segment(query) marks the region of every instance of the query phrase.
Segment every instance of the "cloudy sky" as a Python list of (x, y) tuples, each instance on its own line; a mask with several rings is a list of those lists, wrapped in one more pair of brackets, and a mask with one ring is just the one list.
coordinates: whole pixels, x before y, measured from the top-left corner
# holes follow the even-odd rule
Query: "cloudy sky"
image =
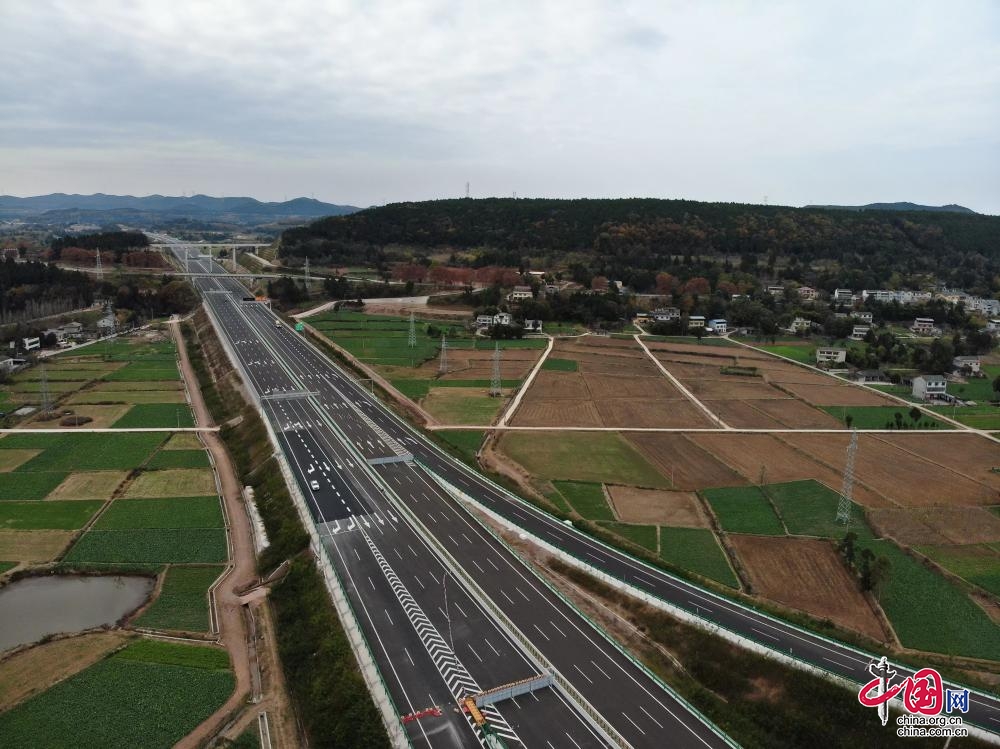
[(301, 195), (356, 205), (463, 195), (468, 180), (473, 196), (646, 196), (792, 204), (909, 200), (935, 204), (953, 202), (1000, 215), (1000, 1), (779, 1), (480, 0), (201, 0), (0, 0), (4, 63), (0, 68), (0, 194), (30, 195), (51, 192), (247, 194), (271, 201)]

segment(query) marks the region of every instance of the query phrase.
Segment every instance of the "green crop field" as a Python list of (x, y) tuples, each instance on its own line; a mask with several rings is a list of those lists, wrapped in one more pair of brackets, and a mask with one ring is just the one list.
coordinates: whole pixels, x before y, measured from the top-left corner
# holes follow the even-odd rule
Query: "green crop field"
[(427, 396), (432, 381), (425, 379), (391, 379), (391, 384), (404, 395), (414, 401), (418, 401)]
[(614, 521), (615, 517), (607, 502), (602, 484), (571, 481), (552, 481), (554, 487), (576, 511), (580, 516), (588, 520), (601, 521)]
[(457, 449), (466, 460), (473, 461), (485, 437), (485, 432), (481, 430), (452, 430), (448, 431), (439, 431), (435, 433), (442, 441)]
[(663, 476), (618, 434), (609, 432), (566, 432), (562, 433), (522, 432), (505, 434), (500, 441), (501, 450), (524, 467), (529, 473), (540, 478), (600, 482), (656, 488), (670, 488), (669, 480)]
[(721, 488), (703, 490), (702, 493), (713, 509), (723, 530), (733, 533), (742, 533), (779, 536), (785, 534), (785, 530), (764, 493), (757, 486)]
[(1000, 597), (1000, 549), (995, 549), (981, 543), (980, 545), (946, 546), (924, 546), (916, 547), (919, 552), (930, 558), (950, 572)]
[(645, 525), (637, 525), (614, 522), (600, 522), (599, 525), (619, 536), (654, 553), (657, 553), (658, 541), (658, 531), (657, 526)]
[(906, 647), (948, 654), (995, 660), (1000, 660), (1000, 627), (962, 591), (939, 574), (925, 567), (888, 540), (864, 542), (864, 546), (871, 549), (878, 556), (885, 556), (891, 564), (887, 582), (879, 598), (880, 602), (901, 642)]
[(550, 371), (573, 372), (578, 371), (578, 361), (571, 359), (566, 359), (550, 357), (543, 362), (541, 369)]
[(207, 591), (225, 568), (219, 564), (210, 566), (172, 566), (167, 569), (159, 597), (139, 618), (136, 622), (138, 626), (156, 629), (195, 631), (208, 631), (209, 625)]
[(172, 450), (162, 450), (153, 456), (145, 466), (149, 469), (199, 468), (211, 467), (207, 452), (203, 449), (174, 449)]
[(0, 501), (13, 500), (41, 500), (60, 484), (67, 476), (68, 472), (12, 472), (0, 474)]
[[(143, 464), (147, 458), (166, 438), (165, 434), (151, 433), (110, 434), (106, 433), (73, 433), (75, 434), (39, 435), (56, 438), (47, 442), (48, 447), (39, 455), (19, 467), (16, 472), (55, 471), (92, 471), (108, 469), (131, 469)], [(29, 439), (18, 440), (32, 447)], [(29, 438), (31, 435), (16, 435), (17, 438)]]
[(504, 399), (490, 396), (483, 388), (444, 388), (432, 387), (422, 404), (425, 409), (443, 423), (455, 425), (487, 425), (491, 423), (504, 403)]
[(825, 406), (819, 407), (846, 425), (848, 415), (852, 417), (851, 427), (862, 429), (897, 429), (895, 414), (899, 413), (902, 418), (902, 429), (923, 429), (934, 428), (947, 429), (954, 428), (949, 425), (925, 414), (921, 413), (920, 418), (915, 421), (910, 417), (909, 412), (912, 407), (900, 404), (899, 406)]
[(116, 421), (111, 427), (116, 428), (142, 428), (167, 427), (186, 428), (195, 426), (190, 407), (186, 404), (162, 403), (146, 403), (133, 405), (126, 414)]
[[(141, 640), (0, 715), (0, 734), (7, 749), (27, 749), (31, 747), (72, 747), (76, 749), (106, 749), (110, 747), (142, 747), (146, 749), (169, 749), (221, 706), (233, 691), (235, 681), (228, 668), (228, 659), (224, 651), (183, 644)], [(212, 650), (211, 656), (198, 652)]]
[(738, 582), (727, 560), (712, 531), (705, 529), (679, 528), (660, 526), (660, 556), (663, 560), (680, 568), (686, 569), (734, 588), (738, 588)]
[(72, 500), (70, 501), (11, 501), (0, 503), (0, 529), (21, 530), (61, 529), (68, 530), (82, 528), (98, 509), (103, 505), (102, 501), (96, 500), (86, 501)]
[(0, 574), (2, 574), (13, 568), (17, 566), (18, 562), (0, 562)]
[[(811, 480), (800, 481), (767, 485), (766, 490), (781, 516), (790, 534), (815, 536), (838, 539), (845, 535), (845, 526), (836, 522), (836, 518), (840, 495), (817, 481)], [(871, 539), (873, 535), (865, 519), (863, 508), (855, 503), (852, 508), (852, 518), (850, 530), (856, 533), (859, 539)]]
[(815, 364), (815, 346), (809, 343), (800, 345), (791, 344), (785, 345), (757, 345), (756, 348), (764, 351), (791, 359), (802, 363)]
[(114, 382), (118, 381), (129, 382), (138, 382), (161, 381), (180, 380), (180, 374), (175, 364), (165, 362), (152, 366), (146, 363), (132, 362), (120, 369), (102, 376), (103, 381)]
[(712, 347), (738, 347), (739, 344), (724, 338), (712, 337), (707, 336), (699, 340), (696, 336), (671, 336), (649, 335), (642, 338), (646, 341), (656, 341), (672, 343), (679, 343), (691, 345), (702, 345)]
[[(220, 528), (162, 528), (158, 529), (90, 530), (83, 535), (70, 550), (64, 559), (66, 563), (77, 565), (101, 564), (206, 563), (218, 563), (226, 560), (228, 554), (225, 530)], [(140, 502), (144, 500), (130, 500)]]
[(170, 528), (220, 528), (224, 527), (219, 498), (215, 496), (151, 499), (119, 499), (114, 501), (94, 526), (95, 530), (116, 530)]

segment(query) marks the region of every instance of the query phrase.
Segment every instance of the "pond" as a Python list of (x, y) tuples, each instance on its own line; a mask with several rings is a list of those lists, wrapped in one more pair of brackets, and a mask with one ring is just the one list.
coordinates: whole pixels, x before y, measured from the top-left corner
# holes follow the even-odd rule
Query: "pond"
[(0, 651), (39, 640), (45, 636), (60, 633), (72, 633), (115, 622), (144, 603), (153, 591), (155, 579), (137, 576), (42, 576), (21, 579), (0, 589)]

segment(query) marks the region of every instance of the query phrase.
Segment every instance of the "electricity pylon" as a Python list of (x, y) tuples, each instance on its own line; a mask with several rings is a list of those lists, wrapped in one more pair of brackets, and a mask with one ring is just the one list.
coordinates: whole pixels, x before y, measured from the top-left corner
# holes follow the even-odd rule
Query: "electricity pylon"
[(857, 430), (853, 429), (847, 451), (847, 460), (845, 468), (841, 493), (837, 512), (836, 521), (849, 527), (852, 509), (852, 496), (853, 492), (855, 460), (858, 444), (858, 437)]
[(497, 343), (492, 359), (493, 359), (491, 382), (489, 394), (492, 397), (498, 397), (502, 396), (501, 364), (501, 352), (499, 347), (499, 343)]
[(446, 374), (448, 370), (447, 355), (447, 342), (444, 334), (442, 332), (440, 353), (439, 374)]
[(416, 348), (416, 333), (414, 313), (411, 311), (409, 320), (408, 343), (408, 347), (412, 348)]
[(97, 278), (99, 283), (103, 281), (103, 271), (101, 257), (101, 252), (99, 248), (96, 253), (96, 272)]

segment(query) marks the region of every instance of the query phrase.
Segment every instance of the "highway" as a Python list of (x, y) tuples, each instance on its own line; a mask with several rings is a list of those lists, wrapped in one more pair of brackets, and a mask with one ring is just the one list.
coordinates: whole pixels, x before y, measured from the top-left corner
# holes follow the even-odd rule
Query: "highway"
[[(425, 467), (471, 498), (516, 526), (592, 566), (689, 614), (767, 648), (858, 684), (870, 680), (867, 667), (874, 657), (852, 647), (826, 639), (641, 562), (586, 535), (503, 490), (465, 464), (451, 457), (389, 410), (301, 336), (284, 325), (276, 326), (274, 315), (260, 304), (233, 305), (259, 338), (246, 353), (260, 361), (261, 392), (302, 387), (319, 394), (314, 400), (341, 437), (341, 446), (361, 460), (392, 457), (400, 447), (413, 455), (413, 461), (376, 466), (376, 473), (447, 548), (469, 571), (475, 570), (476, 580), (494, 603), (507, 606), (515, 622), (540, 648), (554, 642), (552, 625), (565, 621), (542, 607), (559, 605), (523, 567), (499, 547), (494, 552), (512, 565), (491, 570), (483, 558), (497, 546), (422, 467)], [(695, 746), (717, 745), (721, 740), (664, 691), (649, 687), (649, 677), (638, 680), (640, 693), (654, 694), (657, 712), (640, 696), (624, 700), (600, 698), (609, 686), (587, 692), (588, 680), (596, 686), (597, 662), (588, 669), (579, 652), (607, 652), (599, 634), (587, 625), (579, 626), (577, 638), (587, 642), (561, 661), (555, 646), (545, 653), (567, 678), (578, 675), (574, 684), (593, 703), (635, 745), (663, 745), (664, 737), (681, 737), (669, 743), (684, 747), (685, 727)], [(993, 696), (973, 693), (966, 721), (993, 733), (1000, 733), (1000, 702)], [(603, 669), (613, 675), (615, 697), (631, 678)], [(236, 291), (236, 280), (211, 279), (198, 284), (216, 283)], [(511, 586), (519, 579), (531, 581), (517, 583), (534, 605), (528, 605)], [(565, 615), (576, 623), (583, 621), (569, 609)], [(913, 671), (899, 666), (903, 677)], [(844, 699), (855, 699), (846, 689)], [(462, 540), (463, 532), (475, 543)]]
[[(301, 349), (302, 340), (261, 304), (240, 302), (246, 292), (234, 279), (222, 276), (195, 280), (235, 353), (249, 385), (253, 387), (291, 465), (332, 560), (344, 581), (384, 680), (401, 713), (438, 705), (445, 713), (407, 725), (411, 742), (433, 746), (469, 746), (478, 741), (465, 716), (451, 710), (460, 696), (539, 674), (541, 668), (518, 640), (523, 639), (630, 746), (724, 747), (733, 745), (663, 687), (530, 571), (413, 460), (414, 435), (392, 422), (379, 402), (362, 396), (346, 374), (312, 348)], [(485, 710), (488, 720), (508, 745), (567, 747), (605, 746), (609, 743), (565, 698), (562, 688), (547, 688)], [(474, 578), (477, 590), (458, 579), (454, 564)], [(490, 611), (497, 608), (514, 628), (515, 635)], [(198, 260), (207, 273), (215, 264)]]

